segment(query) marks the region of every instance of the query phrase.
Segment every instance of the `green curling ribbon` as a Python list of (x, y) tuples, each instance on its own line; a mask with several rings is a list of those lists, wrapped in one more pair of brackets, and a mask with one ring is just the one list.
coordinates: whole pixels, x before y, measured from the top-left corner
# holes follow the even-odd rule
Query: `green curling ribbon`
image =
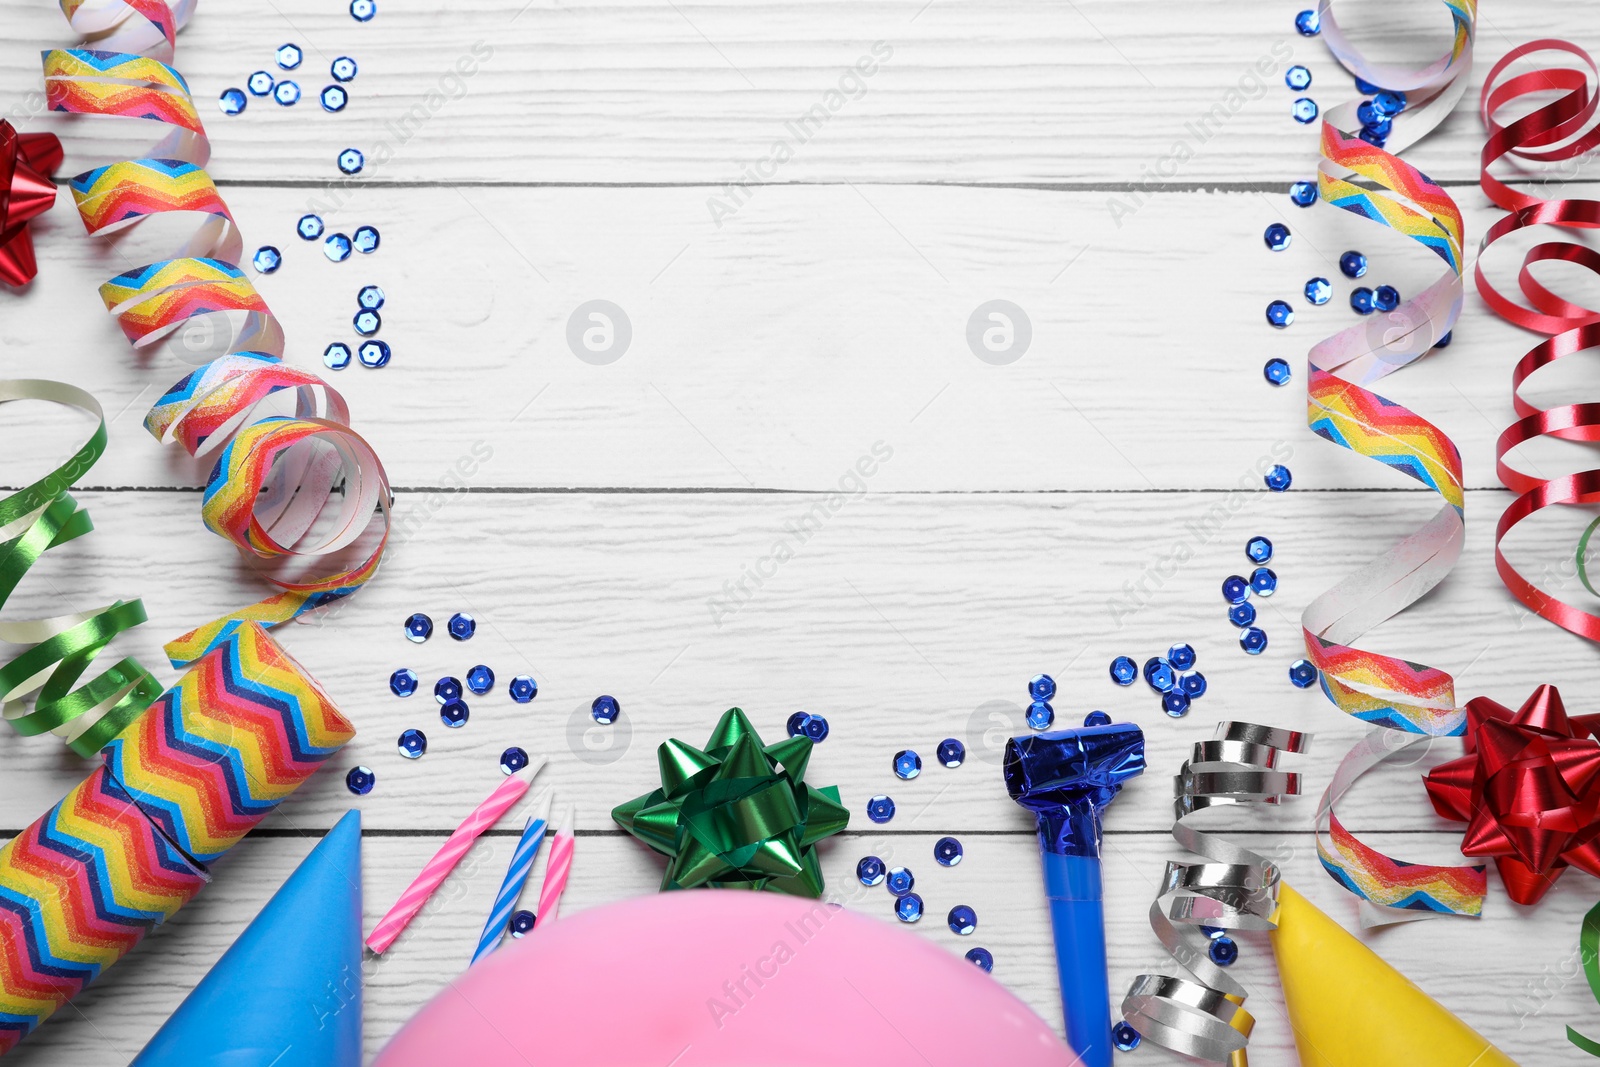
[(802, 735), (766, 747), (742, 710), (734, 707), (722, 716), (704, 750), (671, 738), (657, 748), (662, 787), (615, 808), (611, 816), (623, 829), (669, 859), (661, 889), (705, 887), (769, 890), (816, 899), (825, 887), (814, 845), (848, 826), (849, 814), (840, 802), (837, 786), (815, 789), (802, 781), (814, 742)]
[[(1600, 1003), (1600, 903), (1596, 903), (1586, 914), (1582, 922), (1580, 934), (1580, 958), (1592, 994)], [(1600, 1043), (1584, 1036), (1568, 1025), (1566, 1032), (1569, 1041), (1590, 1055), (1600, 1057)]]
[[(118, 601), (102, 608), (38, 620), (0, 622), (0, 642), (32, 646), (0, 668), (0, 713), (25, 737), (54, 731), (64, 737), (72, 751), (88, 759), (118, 735), (161, 694), (163, 686), (133, 658), (124, 658), (91, 680), (78, 684), (98, 654), (120, 634), (147, 620), (141, 601)], [(91, 468), (105, 451), (108, 434), (102, 408), (91, 394), (64, 383), (41, 380), (0, 380), (0, 404), (30, 398), (80, 408), (99, 420), (95, 433), (67, 462), (43, 478), (0, 501), (0, 539), (0, 580), (0, 610), (33, 564), (48, 550), (92, 531), (91, 518), (65, 490)]]

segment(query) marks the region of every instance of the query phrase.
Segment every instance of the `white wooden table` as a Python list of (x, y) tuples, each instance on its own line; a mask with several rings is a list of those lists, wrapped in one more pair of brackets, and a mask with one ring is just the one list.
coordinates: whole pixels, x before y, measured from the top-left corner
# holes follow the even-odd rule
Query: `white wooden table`
[[(982, 943), (995, 953), (994, 975), (1054, 1024), (1061, 1019), (1030, 823), (1001, 787), (991, 703), (1016, 716), (1032, 673), (1054, 674), (1063, 725), (1098, 707), (1146, 727), (1151, 768), (1110, 810), (1107, 871), (1113, 995), (1165, 959), (1144, 918), (1169, 842), (1169, 774), (1221, 718), (1244, 718), (1316, 731), (1309, 790), (1316, 794), (1358, 731), (1315, 692), (1290, 687), (1300, 610), (1314, 594), (1424, 521), (1436, 503), (1413, 483), (1314, 438), (1304, 426), (1302, 354), (1350, 318), (1338, 252), (1367, 251), (1375, 278), (1414, 292), (1436, 264), (1400, 239), (1334, 210), (1292, 208), (1284, 188), (1313, 171), (1315, 130), (1290, 121), (1285, 56), (1310, 67), (1325, 108), (1354, 93), (1319, 41), (1294, 34), (1295, 2), (894, 0), (849, 4), (382, 0), (376, 20), (357, 25), (336, 0), (204, 3), (178, 50), (216, 146), (212, 167), (252, 246), (279, 245), (287, 262), (259, 284), (307, 367), (347, 326), (361, 284), (382, 284), (391, 366), (334, 375), (396, 483), (402, 536), (370, 589), (281, 638), (344, 705), (361, 736), (224, 863), (212, 888), (14, 1054), (19, 1067), (126, 1063), (342, 811), (362, 807), (369, 925), (498, 773), (496, 754), (514, 742), (551, 758), (542, 780), (577, 807), (580, 839), (568, 910), (655, 891), (660, 865), (610, 823), (609, 809), (655, 782), (654, 745), (672, 735), (699, 742), (725, 707), (741, 705), (772, 739), (797, 708), (827, 715), (833, 730), (812, 761), (813, 782), (839, 784), (854, 821), (824, 852), (830, 889), (843, 892), (867, 851), (913, 866), (930, 911), (916, 931), (957, 953)], [(143, 596), (153, 619), (122, 645), (157, 666), (160, 642), (261, 594), (228, 547), (199, 524), (200, 467), (143, 433), (141, 412), (183, 368), (141, 363), (102, 310), (93, 288), (137, 253), (85, 239), (66, 194), (38, 225), (41, 276), (24, 294), (0, 294), (5, 374), (59, 378), (93, 389), (113, 417), (110, 452), (81, 486), (99, 532), (47, 558), (16, 598), (19, 612)], [(1512, 419), (1508, 369), (1531, 342), (1470, 298), (1453, 347), (1387, 381), (1384, 389), (1448, 431), (1467, 462), (1469, 535), (1463, 563), (1441, 590), (1372, 637), (1373, 645), (1453, 670), (1461, 692), (1516, 704), (1540, 681), (1561, 684), (1573, 711), (1594, 711), (1596, 649), (1522, 613), (1493, 576), (1494, 436)], [(1579, 919), (1600, 887), (1574, 872), (1535, 909), (1509, 905), (1496, 877), (1482, 921), (1426, 921), (1364, 936), (1394, 964), (1524, 1064), (1580, 1063), (1562, 1027), (1600, 1028), (1575, 962)], [(374, 1051), (467, 960), (512, 839), (488, 840), (427, 916), (367, 975), (366, 1044)], [(15, 0), (0, 47), (0, 101), (25, 128), (61, 131), (75, 168), (118, 158), (111, 128), (37, 115), (38, 50), (69, 41), (53, 3)], [(1433, 816), (1414, 768), (1379, 772), (1350, 799), (1345, 821), (1379, 847), (1413, 860), (1452, 860), (1460, 829)], [(15, 834), (84, 773), (56, 743), (0, 733), (0, 829)], [(1319, 871), (1307, 802), (1238, 821), (1248, 839), (1279, 852), (1295, 885), (1351, 928), (1355, 902)], [(378, 225), (382, 249), (336, 266), (294, 235), (295, 218), (328, 196), (341, 148), (393, 146), (325, 215), (332, 230)], [(1241, 654), (1217, 589), (1257, 532), (1274, 539), (1280, 592), (1259, 604), (1272, 646), (1258, 659)], [(1186, 719), (1168, 719), (1148, 689), (1113, 687), (1107, 662), (1193, 642), (1211, 689)], [(4, 484), (17, 487), (61, 460), (86, 427), (46, 406), (11, 405), (0, 428)], [(1467, 106), (1408, 157), (1453, 190), (1475, 241), (1495, 214), (1474, 185), (1480, 126)], [(1473, 82), (1511, 45), (1541, 35), (1600, 41), (1555, 0), (1486, 3)], [(479, 661), (502, 679), (462, 731), (441, 729), (426, 694), (404, 703), (387, 692), (389, 671), (411, 665), (429, 682)], [(1296, 1062), (1266, 942), (1245, 936), (1238, 966), (1259, 1021), (1253, 1063)], [(290, 40), (306, 48), (299, 107), (259, 100), (230, 120), (213, 103)], [(1032, 342), (1012, 363), (984, 362), (967, 345), (968, 317), (996, 298), (1024, 308)], [(573, 311), (598, 298), (624, 309), (632, 341), (614, 362), (577, 358), (566, 339)], [(1379, 48), (1448, 30), (1442, 6), (1343, 2)], [(1518, 557), (1570, 594), (1579, 587), (1561, 565), (1580, 517), (1566, 515), (1517, 540)], [(1274, 74), (1205, 144), (1185, 131), (1264, 56)], [(399, 621), (413, 611), (478, 616), (473, 643), (406, 643)], [(325, 115), (313, 100), (331, 58), (345, 53), (361, 63), (345, 113)], [(602, 691), (623, 702), (611, 750), (587, 748), (581, 710)], [(774, 571), (771, 546), (821, 502), (827, 522)], [(874, 447), (889, 456), (830, 512), (827, 497)], [(842, 87), (847, 94), (802, 144), (788, 125)], [(1266, 494), (1256, 467), (1265, 456), (1293, 468), (1291, 492)], [(1312, 274), (1336, 280), (1334, 302), (1314, 310), (1295, 297)], [(978, 933), (959, 939), (940, 920), (961, 901), (977, 908)], [(1270, 298), (1292, 298), (1300, 320), (1281, 333), (1261, 321)], [(967, 846), (959, 869), (937, 868), (931, 843), (948, 832)], [(901, 813), (882, 829), (864, 819), (866, 797), (890, 792)], [(898, 748), (919, 749), (929, 768), (905, 784), (889, 768)], [(933, 766), (943, 737), (965, 738), (971, 755), (958, 771)], [(412, 725), (431, 736), (425, 759), (401, 760), (394, 739)], [(342, 774), (359, 761), (378, 771), (376, 790), (352, 799)], [(512, 705), (503, 682), (519, 672), (539, 678), (537, 701)], [(1281, 218), (1296, 232), (1290, 251), (1267, 253), (1260, 231)], [(1296, 381), (1276, 390), (1259, 373), (1273, 354), (1296, 365)], [(1196, 153), (1165, 181), (1149, 177), (1184, 137)], [(758, 564), (766, 573), (730, 611), (727, 590)], [(887, 892), (850, 904), (893, 922)], [(1128, 1062), (1177, 1060), (1146, 1044)], [(473, 75), (448, 74), (478, 43)]]

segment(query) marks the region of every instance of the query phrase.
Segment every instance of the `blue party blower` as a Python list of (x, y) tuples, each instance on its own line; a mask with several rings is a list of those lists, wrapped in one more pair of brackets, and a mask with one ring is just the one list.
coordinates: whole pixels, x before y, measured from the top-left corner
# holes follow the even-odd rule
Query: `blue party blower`
[(1145, 770), (1143, 731), (1133, 724), (1108, 724), (1011, 738), (1005, 749), (1003, 772), (1010, 797), (1036, 815), (1046, 889), (1051, 914), (1067, 1040), (1083, 1067), (1110, 1067), (1112, 1061), (1111, 1012), (1105, 936), (1101, 865), (1102, 813), (1119, 792), (1123, 782)]

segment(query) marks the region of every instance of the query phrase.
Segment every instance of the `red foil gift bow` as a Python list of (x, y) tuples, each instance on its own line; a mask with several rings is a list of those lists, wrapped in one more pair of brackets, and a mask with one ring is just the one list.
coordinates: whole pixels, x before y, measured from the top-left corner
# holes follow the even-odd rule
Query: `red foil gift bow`
[(1516, 712), (1482, 696), (1467, 703), (1466, 756), (1436, 767), (1424, 779), (1429, 796), (1440, 816), (1468, 823), (1461, 851), (1468, 856), (1494, 857), (1510, 898), (1518, 904), (1536, 904), (1570, 865), (1600, 877), (1600, 735), (1600, 715), (1568, 716), (1556, 688), (1542, 684)]
[(49, 210), (54, 202), (57, 190), (51, 176), (63, 160), (63, 151), (59, 139), (52, 133), (19, 133), (7, 120), (0, 120), (0, 281), (15, 286), (26, 285), (38, 272), (29, 225), (31, 220)]

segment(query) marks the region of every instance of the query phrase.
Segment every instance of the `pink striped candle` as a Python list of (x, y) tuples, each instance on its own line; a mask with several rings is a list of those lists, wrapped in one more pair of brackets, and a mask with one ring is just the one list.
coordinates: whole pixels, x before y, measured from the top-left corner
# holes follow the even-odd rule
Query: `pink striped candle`
[(465, 855), (479, 836), (488, 830), (521, 799), (546, 760), (541, 756), (524, 769), (509, 777), (461, 823), (378, 923), (365, 943), (374, 953), (382, 953), (394, 942)]
[(575, 843), (573, 832), (573, 810), (568, 806), (560, 822), (560, 827), (551, 843), (544, 881), (542, 885), (535, 915), (535, 930), (558, 917), (560, 899), (566, 886), (573, 858)]

